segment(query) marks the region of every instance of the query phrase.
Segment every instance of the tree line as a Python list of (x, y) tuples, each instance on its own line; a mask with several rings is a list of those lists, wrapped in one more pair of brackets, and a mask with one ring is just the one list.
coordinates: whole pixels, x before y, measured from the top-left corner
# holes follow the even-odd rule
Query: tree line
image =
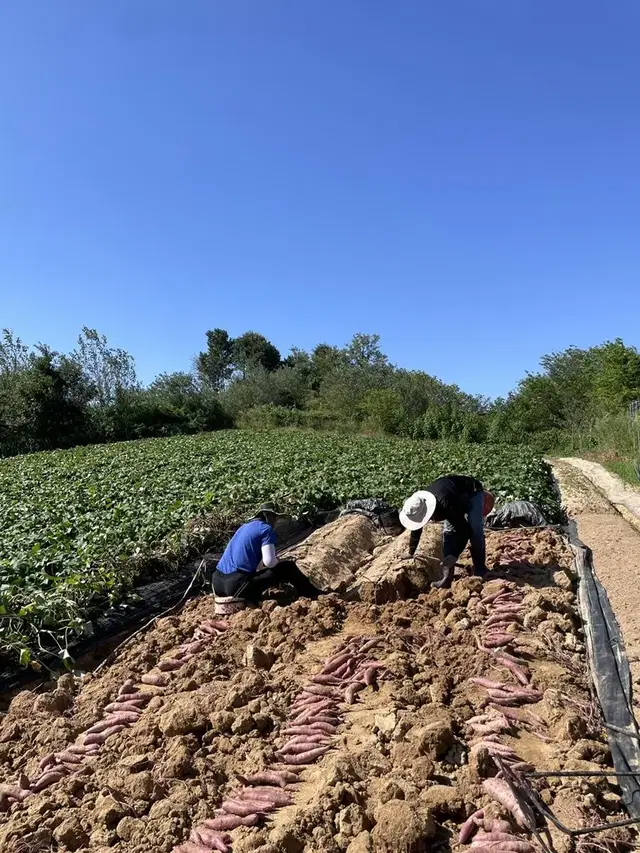
[(105, 336), (84, 327), (72, 352), (61, 354), (44, 344), (29, 348), (13, 333), (5, 329), (0, 340), (0, 456), (6, 456), (78, 445), (207, 431), (236, 426), (258, 429), (285, 427), (365, 432), (423, 439), (446, 439), (471, 442), (527, 443), (542, 451), (570, 452), (605, 448), (623, 453), (632, 449), (632, 431), (627, 412), (630, 403), (640, 399), (640, 353), (620, 339), (587, 349), (571, 348), (542, 357), (539, 372), (526, 375), (508, 397), (492, 401), (465, 392), (422, 371), (410, 371), (391, 364), (381, 348), (378, 335), (357, 334), (343, 348), (321, 343), (309, 352), (294, 347), (285, 358), (265, 336), (251, 331), (233, 339), (223, 328), (207, 332), (203, 351), (197, 354), (191, 371), (161, 374), (146, 387), (137, 379), (133, 357), (124, 350), (110, 346)]

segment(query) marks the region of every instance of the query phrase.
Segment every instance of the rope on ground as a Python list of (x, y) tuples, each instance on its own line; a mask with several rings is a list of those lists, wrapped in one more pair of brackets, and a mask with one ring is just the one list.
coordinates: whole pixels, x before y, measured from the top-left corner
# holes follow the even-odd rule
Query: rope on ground
[(196, 581), (203, 571), (206, 561), (203, 559), (196, 570), (186, 590), (178, 602), (159, 614), (153, 617), (136, 631), (130, 635), (111, 652), (93, 671), (95, 675), (105, 666), (114, 662), (124, 647), (155, 623), (157, 620), (166, 616), (173, 612), (181, 606), (187, 598)]

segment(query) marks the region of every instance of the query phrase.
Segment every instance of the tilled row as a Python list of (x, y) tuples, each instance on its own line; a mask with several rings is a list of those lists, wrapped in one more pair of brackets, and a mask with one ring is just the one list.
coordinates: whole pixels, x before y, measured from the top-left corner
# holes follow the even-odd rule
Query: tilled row
[(172, 657), (159, 662), (155, 668), (141, 677), (139, 685), (130, 679), (123, 683), (114, 701), (105, 707), (105, 716), (80, 735), (75, 742), (62, 751), (48, 754), (40, 762), (40, 773), (32, 780), (22, 773), (16, 784), (0, 786), (0, 811), (7, 811), (13, 803), (20, 802), (48, 788), (81, 768), (85, 760), (98, 754), (101, 748), (109, 739), (137, 722), (151, 699), (160, 693), (144, 693), (144, 685), (152, 686), (162, 691), (169, 683), (168, 673), (175, 671), (201, 652), (219, 635), (229, 628), (228, 623), (218, 620), (204, 620), (195, 631), (192, 639), (178, 648)]
[[(542, 693), (531, 685), (531, 673), (525, 661), (513, 653), (517, 648), (524, 607), (523, 594), (511, 584), (503, 583), (498, 589), (482, 598), (481, 605), (485, 613), (482, 641), (478, 643), (479, 648), (490, 656), (494, 665), (507, 671), (506, 680), (499, 681), (486, 678), (473, 678), (469, 681), (487, 691), (483, 712), (466, 722), (466, 732), (470, 740), (471, 754), (484, 750), (493, 758), (497, 758), (516, 774), (535, 769), (518, 755), (513, 748), (501, 741), (501, 735), (512, 734), (520, 726), (542, 740), (550, 740), (543, 720), (531, 711), (522, 709), (523, 705), (534, 704), (542, 700)], [(509, 822), (487, 818), (481, 808), (462, 825), (459, 838), (460, 843), (471, 843), (472, 849), (478, 853), (534, 853), (535, 847), (527, 840), (515, 835)], [(498, 771), (497, 776), (483, 780), (483, 791), (511, 814), (521, 829), (530, 831), (536, 825), (533, 814), (518, 802), (509, 784)]]
[(375, 687), (383, 663), (370, 658), (370, 654), (383, 643), (383, 637), (358, 637), (345, 640), (325, 663), (321, 671), (312, 677), (292, 703), (290, 713), (282, 733), (287, 738), (276, 752), (277, 763), (252, 776), (238, 778), (241, 786), (223, 801), (214, 818), (206, 820), (192, 830), (189, 840), (174, 848), (174, 853), (209, 853), (215, 851), (230, 853), (232, 840), (228, 832), (240, 827), (255, 826), (264, 821), (269, 814), (293, 803), (293, 796), (302, 768), (315, 762), (331, 748), (331, 739), (344, 719), (341, 704), (353, 705), (358, 693), (368, 686)]

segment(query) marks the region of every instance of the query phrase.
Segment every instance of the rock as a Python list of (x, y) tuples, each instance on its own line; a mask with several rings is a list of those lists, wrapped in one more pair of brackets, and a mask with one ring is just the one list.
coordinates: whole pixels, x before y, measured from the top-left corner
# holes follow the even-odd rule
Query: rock
[(496, 775), (497, 768), (489, 753), (488, 749), (482, 748), (469, 753), (469, 764), (468, 764), (471, 781), (477, 783), (485, 779)]
[(451, 725), (449, 722), (442, 721), (438, 721), (418, 729), (418, 750), (420, 754), (433, 759), (439, 759), (445, 756), (454, 741)]
[(126, 808), (111, 795), (104, 795), (100, 794), (97, 799), (93, 813), (93, 822), (102, 824), (108, 827), (114, 827), (126, 814)]
[(467, 615), (466, 609), (459, 607), (453, 607), (447, 614), (444, 620), (447, 626), (452, 627), (461, 620), (466, 619)]
[(438, 785), (427, 787), (422, 793), (420, 798), (436, 816), (443, 816), (454, 817), (462, 816), (464, 811), (464, 800), (458, 788), (454, 786)]
[(43, 694), (37, 697), (33, 704), (33, 711), (37, 713), (40, 712), (56, 714), (61, 713), (69, 708), (73, 703), (73, 696), (62, 690), (56, 690), (52, 692)]
[(404, 790), (396, 780), (386, 780), (378, 794), (379, 802), (384, 804), (392, 800), (400, 800), (405, 798), (405, 794)]
[(377, 729), (382, 734), (387, 735), (391, 735), (397, 724), (397, 714), (393, 711), (385, 714), (379, 714), (374, 717), (374, 730)]
[(28, 717), (33, 712), (34, 706), (37, 696), (31, 691), (26, 690), (18, 693), (12, 700), (9, 706), (8, 713), (10, 716), (24, 718)]
[(611, 757), (609, 748), (600, 742), (583, 738), (573, 745), (567, 754), (567, 758), (572, 759), (591, 761), (598, 764), (604, 764), (610, 761)]
[(243, 735), (248, 733), (255, 728), (255, 722), (253, 717), (247, 712), (239, 712), (236, 717), (231, 727), (231, 733), (236, 734)]
[(125, 790), (130, 797), (135, 800), (148, 800), (154, 791), (155, 785), (152, 774), (147, 771), (138, 773), (127, 775), (125, 779)]
[(191, 732), (202, 732), (206, 730), (209, 720), (198, 697), (190, 694), (185, 696), (179, 696), (175, 699), (170, 708), (161, 715), (159, 721), (159, 729), (168, 737), (187, 734)]
[(74, 815), (63, 820), (53, 833), (53, 837), (59, 844), (63, 845), (71, 851), (75, 851), (85, 846), (89, 843), (89, 839), (82, 826), (77, 816)]
[(436, 828), (430, 810), (425, 807), (417, 807), (401, 800), (395, 800), (378, 806), (375, 813), (376, 824), (372, 833), (373, 849), (374, 853), (396, 853), (401, 850), (405, 853), (426, 853), (430, 848), (429, 840), (435, 835)]
[(346, 849), (346, 853), (370, 853), (372, 844), (371, 834), (367, 831), (362, 831), (351, 841)]
[(166, 749), (166, 757), (164, 761), (164, 777), (171, 779), (180, 779), (191, 775), (193, 768), (193, 746), (188, 737), (181, 736), (170, 739)]
[(118, 824), (116, 828), (116, 833), (118, 837), (124, 841), (133, 841), (131, 842), (141, 841), (144, 837), (146, 824), (142, 820), (130, 817), (124, 817)]
[(444, 705), (448, 704), (451, 686), (447, 678), (443, 680), (436, 680), (431, 684), (429, 686), (429, 693), (431, 700), (434, 704)]
[(369, 828), (369, 823), (364, 812), (360, 806), (355, 803), (352, 803), (339, 812), (336, 819), (336, 825), (340, 834), (348, 838), (353, 838)]
[(539, 626), (547, 618), (547, 614), (540, 606), (534, 607), (526, 613), (523, 619), (523, 624), (526, 629), (533, 630)]
[(283, 826), (273, 829), (269, 836), (270, 841), (277, 849), (283, 853), (301, 853), (304, 847), (304, 843), (294, 829)]
[(432, 777), (435, 771), (435, 767), (432, 758), (425, 756), (417, 755), (415, 743), (402, 742), (395, 745), (393, 752), (393, 762), (405, 771), (403, 776), (412, 781), (420, 781), (424, 782)]
[(248, 645), (245, 652), (244, 661), (245, 665), (259, 669), (269, 670), (273, 663), (273, 655), (254, 645)]

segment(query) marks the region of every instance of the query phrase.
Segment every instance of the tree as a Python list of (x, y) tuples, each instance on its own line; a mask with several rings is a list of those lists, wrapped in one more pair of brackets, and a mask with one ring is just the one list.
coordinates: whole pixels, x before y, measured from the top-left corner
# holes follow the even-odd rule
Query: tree
[(95, 330), (84, 326), (78, 340), (77, 348), (71, 355), (71, 359), (77, 363), (94, 389), (94, 400), (103, 407), (114, 402), (118, 392), (132, 390), (137, 387), (137, 382), (133, 357), (123, 349), (109, 347), (106, 336), (100, 334)]
[(277, 348), (262, 335), (256, 332), (248, 331), (233, 341), (233, 365), (241, 374), (244, 379), (253, 370), (262, 369), (268, 372), (275, 371), (281, 364), (281, 355)]
[(206, 332), (207, 344), (207, 349), (196, 357), (196, 368), (199, 378), (213, 389), (218, 391), (225, 387), (233, 371), (234, 343), (226, 330), (218, 328)]
[(86, 442), (89, 437), (87, 405), (93, 392), (76, 362), (52, 351), (45, 346), (39, 345), (29, 359), (27, 367), (0, 383), (0, 451), (4, 455), (33, 452), (61, 447), (69, 447)]
[(344, 352), (348, 362), (351, 366), (363, 367), (380, 368), (388, 366), (388, 359), (379, 346), (380, 336), (376, 334), (372, 335), (360, 333), (356, 333), (349, 344), (345, 348)]
[(640, 399), (640, 355), (635, 348), (626, 346), (621, 339), (617, 339), (612, 342), (608, 342), (595, 349), (597, 368), (594, 373), (594, 396), (598, 411), (604, 415), (612, 415), (623, 412), (631, 402)]
[(2, 336), (0, 340), (0, 376), (15, 373), (26, 368), (29, 360), (29, 350), (27, 346), (23, 344), (20, 338), (15, 336), (11, 330), (6, 328), (2, 330)]

